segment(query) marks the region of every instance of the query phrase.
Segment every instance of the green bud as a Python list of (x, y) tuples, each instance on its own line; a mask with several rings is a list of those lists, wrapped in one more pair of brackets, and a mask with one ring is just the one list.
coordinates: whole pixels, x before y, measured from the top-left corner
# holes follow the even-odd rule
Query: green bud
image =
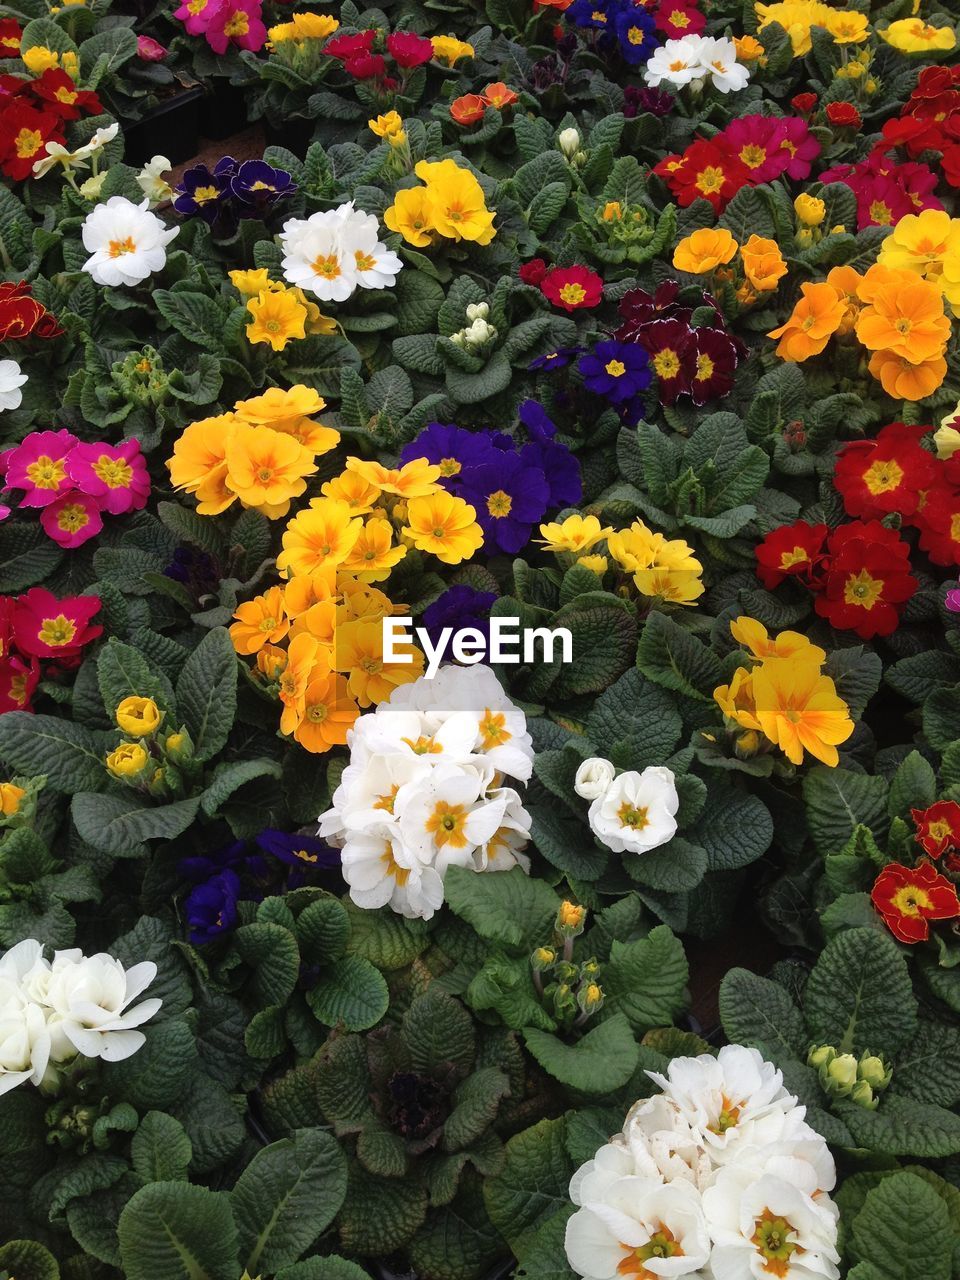
[(580, 978), (587, 980), (594, 979), (599, 976), (601, 968), (600, 964), (594, 956), (580, 965)]
[(554, 993), (554, 1008), (557, 1016), (561, 1018), (566, 1013), (573, 1013), (577, 1007), (577, 1001), (570, 986), (565, 983), (561, 983), (556, 986)]
[(564, 983), (568, 985), (574, 985), (578, 980), (580, 975), (578, 966), (568, 961), (562, 961), (557, 964), (554, 972), (554, 976), (559, 983)]
[(878, 1105), (878, 1100), (874, 1095), (870, 1085), (864, 1079), (855, 1083), (849, 1095), (850, 1101), (866, 1109), (875, 1110)]
[(164, 743), (164, 750), (168, 760), (178, 765), (188, 764), (192, 759), (194, 754), (194, 745), (191, 737), (186, 727), (181, 727), (179, 731), (168, 734)]
[(827, 1067), (826, 1072), (828, 1078), (833, 1084), (850, 1089), (857, 1080), (858, 1065), (857, 1060), (852, 1054), (843, 1054), (835, 1056)]
[(531, 966), (535, 972), (542, 972), (553, 966), (557, 958), (557, 954), (554, 948), (544, 946), (536, 949), (531, 957)]
[(836, 1056), (836, 1051), (832, 1046), (826, 1045), (820, 1046), (813, 1046), (809, 1051), (807, 1059), (807, 1065), (818, 1070), (823, 1067), (827, 1067)]
[(602, 1006), (604, 999), (604, 993), (597, 983), (589, 982), (581, 985), (577, 993), (577, 1002), (582, 1013), (588, 1016), (598, 1011)]
[(892, 1069), (888, 1068), (882, 1057), (864, 1052), (861, 1056), (858, 1066), (858, 1079), (866, 1083), (875, 1091), (882, 1091), (888, 1086), (892, 1077)]

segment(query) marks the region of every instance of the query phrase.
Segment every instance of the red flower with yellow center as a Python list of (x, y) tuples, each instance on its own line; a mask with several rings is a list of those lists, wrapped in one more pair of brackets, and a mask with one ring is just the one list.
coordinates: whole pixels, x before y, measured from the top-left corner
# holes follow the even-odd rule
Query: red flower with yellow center
[(847, 443), (838, 453), (834, 474), (834, 483), (844, 500), (845, 509), (849, 515), (865, 518), (880, 518), (895, 511), (906, 517), (917, 510), (920, 494), (934, 482), (937, 467), (934, 457), (919, 445), (920, 439), (930, 428), (894, 423), (882, 429), (875, 439)]
[(927, 492), (915, 515), (914, 523), (920, 530), (920, 548), (925, 551), (934, 564), (945, 566), (960, 565), (960, 492), (947, 484), (938, 484)]
[(938, 858), (949, 849), (960, 847), (960, 804), (953, 801), (940, 801), (923, 810), (911, 809), (911, 816), (916, 827), (916, 838), (926, 853), (933, 858)]
[(671, 172), (663, 172), (664, 162), (657, 166), (657, 172), (664, 177), (682, 207), (689, 205), (699, 198), (707, 199), (719, 214), (738, 190), (750, 183), (750, 174), (743, 162), (727, 148), (712, 141), (697, 140), (682, 154), (680, 165)]
[(917, 589), (917, 580), (910, 574), (909, 547), (895, 532), (875, 521), (857, 522), (837, 528), (830, 536), (824, 590), (816, 599), (815, 610), (836, 628), (852, 630), (862, 639), (892, 634), (898, 625), (901, 608)]
[(19, 99), (15, 99), (0, 114), (0, 170), (12, 180), (19, 181), (26, 179), (31, 175), (34, 162), (44, 157), (47, 142), (52, 140), (61, 143), (65, 141), (57, 115), (39, 110)]
[(871, 892), (871, 901), (894, 936), (903, 943), (913, 944), (929, 939), (929, 921), (953, 919), (960, 915), (960, 903), (955, 886), (926, 861), (913, 870), (899, 864), (889, 864), (879, 875)]
[(809, 586), (813, 585), (813, 576), (824, 557), (824, 545), (827, 535), (827, 526), (823, 524), (812, 525), (804, 521), (798, 521), (793, 524), (782, 526), (768, 534), (755, 550), (758, 577), (768, 590), (772, 590), (788, 577), (799, 577)]
[(601, 277), (586, 267), (578, 265), (567, 267), (557, 267), (547, 271), (540, 282), (541, 293), (554, 305), (560, 307), (569, 312), (598, 305), (601, 300), (603, 283)]

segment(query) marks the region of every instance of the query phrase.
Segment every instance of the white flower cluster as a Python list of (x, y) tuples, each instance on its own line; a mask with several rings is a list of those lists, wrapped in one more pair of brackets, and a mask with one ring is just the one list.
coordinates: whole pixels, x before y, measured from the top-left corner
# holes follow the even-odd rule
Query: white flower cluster
[(489, 305), (484, 302), (468, 305), (465, 312), (469, 325), (450, 335), (450, 340), (454, 345), (474, 350), (486, 345), (497, 337), (498, 330), (488, 322)]
[(578, 1207), (566, 1226), (566, 1251), (571, 1267), (587, 1280), (620, 1280), (625, 1277), (698, 1277), (720, 1280), (838, 1280), (837, 1208), (828, 1194), (836, 1182), (835, 1164), (824, 1139), (805, 1123), (805, 1110), (783, 1087), (781, 1073), (754, 1049), (732, 1044), (717, 1054), (673, 1059), (665, 1076), (648, 1072), (662, 1092), (633, 1106), (621, 1131), (572, 1176), (569, 1195)]
[(379, 223), (374, 215), (358, 211), (351, 200), (334, 210), (315, 213), (306, 219), (290, 219), (283, 226), (279, 239), (283, 250), (282, 270), (287, 283), (313, 293), (320, 300), (341, 302), (349, 298), (357, 288), (376, 289), (391, 287), (402, 266), (400, 258), (379, 240)]
[(693, 34), (677, 39), (669, 39), (655, 51), (644, 67), (644, 77), (648, 86), (655, 87), (665, 84), (672, 88), (680, 88), (686, 85), (703, 86), (708, 78), (713, 87), (722, 93), (740, 90), (746, 86), (750, 78), (750, 69), (737, 61), (736, 47), (732, 39), (726, 37), (716, 38)]
[(443, 902), (443, 878), (448, 867), (457, 864), (480, 872), (530, 866), (522, 851), (528, 839), (530, 820), (517, 791), (502, 784), (504, 775), (525, 782), (532, 773), (533, 751), (523, 712), (514, 706), (488, 666), (444, 666), (433, 679), (420, 678), (399, 688), (372, 713), (361, 716), (349, 732), (350, 762), (333, 797), (332, 808), (320, 816), (320, 834), (343, 848), (342, 871), (355, 904), (370, 909), (387, 905), (406, 917), (429, 919)]
[(56, 1080), (56, 1068), (78, 1055), (116, 1062), (131, 1056), (146, 1042), (143, 1033), (134, 1029), (154, 1017), (163, 1002), (158, 998), (147, 999), (132, 1008), (128, 1007), (154, 980), (158, 967), (152, 962), (142, 962), (125, 971), (120, 961), (103, 953), (87, 957), (78, 949), (56, 951), (52, 962), (44, 959), (42, 943), (31, 939), (20, 942), (0, 957), (0, 1095), (30, 1079), (35, 1085)]
[(107, 286), (136, 285), (162, 269), (166, 261), (166, 247), (179, 233), (179, 227), (167, 228), (162, 220), (148, 209), (149, 199), (145, 197), (139, 205), (122, 196), (113, 196), (97, 206), (85, 217), (81, 232), (83, 245), (91, 255), (82, 267), (97, 284)]
[(649, 766), (641, 772), (629, 771), (617, 775), (613, 764), (606, 759), (595, 757), (584, 761), (576, 773), (575, 788), (578, 795), (591, 801), (588, 818), (593, 835), (614, 852), (645, 853), (672, 840), (677, 828), (675, 816), (680, 805), (673, 772), (663, 766)]

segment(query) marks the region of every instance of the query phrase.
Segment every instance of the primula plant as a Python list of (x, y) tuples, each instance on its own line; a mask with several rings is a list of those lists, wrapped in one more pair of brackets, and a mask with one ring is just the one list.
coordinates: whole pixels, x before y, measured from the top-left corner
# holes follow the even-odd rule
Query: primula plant
[(0, 1280), (656, 1280), (960, 1280), (960, 73), (955, 14), (946, 3), (693, 0), (487, 0), (374, 7), (224, 0), (158, 5), (17, 0), (0, 14)]

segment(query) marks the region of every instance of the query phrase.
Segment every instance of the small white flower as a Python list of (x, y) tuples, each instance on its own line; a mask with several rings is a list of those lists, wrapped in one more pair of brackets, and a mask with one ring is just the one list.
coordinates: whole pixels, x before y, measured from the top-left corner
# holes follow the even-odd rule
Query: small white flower
[(675, 815), (680, 804), (672, 771), (661, 766), (649, 766), (640, 773), (632, 771), (621, 774), (590, 806), (588, 818), (591, 829), (600, 841), (614, 852), (643, 853), (667, 843), (675, 834), (677, 827)]
[(665, 82), (676, 89), (702, 78), (708, 73), (701, 56), (703, 38), (698, 35), (689, 35), (678, 39), (669, 39), (656, 49), (644, 67), (644, 79), (649, 86), (656, 87)]
[(43, 1079), (50, 1059), (50, 1036), (44, 1011), (41, 1006), (27, 999), (10, 979), (0, 979), (0, 1096), (28, 1080), (38, 1085)]
[(574, 787), (578, 796), (591, 801), (595, 800), (605, 794), (615, 778), (615, 769), (612, 763), (604, 758), (593, 757), (584, 761), (577, 770)]
[(391, 286), (402, 267), (401, 259), (378, 240), (379, 224), (374, 216), (357, 211), (350, 202), (332, 210), (313, 214), (307, 219), (292, 219), (285, 223), (280, 235), (283, 252), (282, 269), (287, 282), (310, 292), (323, 301), (346, 301), (358, 287), (378, 289)]
[(699, 1272), (708, 1260), (711, 1248), (698, 1191), (687, 1183), (666, 1184), (633, 1176), (611, 1179), (602, 1196), (575, 1212), (566, 1225), (565, 1248), (571, 1267), (587, 1280), (622, 1280), (623, 1276), (680, 1277)]
[(171, 198), (174, 192), (163, 175), (171, 170), (171, 163), (167, 157), (160, 155), (155, 155), (143, 168), (137, 176), (137, 182), (143, 193), (152, 204), (159, 204)]
[(149, 211), (146, 197), (139, 206), (121, 196), (112, 196), (105, 203), (97, 205), (85, 219), (82, 228), (83, 245), (92, 254), (83, 267), (99, 285), (112, 286), (137, 284), (163, 268), (166, 261), (166, 245), (178, 235), (179, 228), (167, 228), (160, 218)]
[(84, 147), (73, 150), (58, 142), (51, 140), (45, 144), (45, 155), (34, 162), (32, 170), (34, 178), (42, 178), (59, 164), (65, 169), (72, 168), (82, 169), (87, 167), (87, 153)]
[(0, 363), (0, 412), (17, 408), (22, 402), (22, 387), (28, 380), (27, 375), (21, 373), (20, 365), (13, 359), (2, 359)]
[(55, 1061), (64, 1061), (80, 1053), (87, 1057), (119, 1062), (135, 1053), (146, 1042), (143, 1033), (135, 1029), (155, 1015), (163, 1002), (157, 998), (149, 998), (131, 1008), (132, 1003), (156, 978), (157, 966), (152, 962), (141, 962), (126, 971), (120, 961), (104, 953), (84, 958), (77, 952), (55, 954), (47, 996), (50, 1011), (48, 1025), (53, 1038), (52, 1055)]
[(710, 77), (713, 87), (722, 93), (737, 91), (745, 87), (750, 80), (750, 71), (748, 67), (737, 62), (735, 46), (732, 39), (725, 37), (720, 38), (700, 37), (702, 42), (700, 52), (701, 64)]
[(86, 199), (92, 202), (99, 200), (105, 180), (108, 175), (108, 171), (104, 170), (98, 174), (90, 176), (80, 185), (78, 189), (81, 195)]
[(342, 874), (349, 887), (351, 900), (364, 909), (374, 909), (388, 905), (396, 912), (408, 918), (430, 919), (443, 903), (443, 883), (439, 872), (432, 866), (421, 861), (384, 827), (350, 834), (343, 848), (342, 859)]
[(567, 159), (571, 159), (578, 151), (581, 145), (581, 136), (576, 128), (570, 127), (559, 132), (557, 139), (557, 143), (560, 150)]
[(467, 865), (476, 849), (486, 844), (499, 829), (506, 807), (506, 797), (490, 800), (484, 797), (484, 780), (475, 772), (454, 764), (434, 768), (427, 778), (409, 784), (398, 793), (396, 807), (399, 816), (399, 830), (404, 844), (423, 860), (433, 862), (442, 875), (449, 865)]

